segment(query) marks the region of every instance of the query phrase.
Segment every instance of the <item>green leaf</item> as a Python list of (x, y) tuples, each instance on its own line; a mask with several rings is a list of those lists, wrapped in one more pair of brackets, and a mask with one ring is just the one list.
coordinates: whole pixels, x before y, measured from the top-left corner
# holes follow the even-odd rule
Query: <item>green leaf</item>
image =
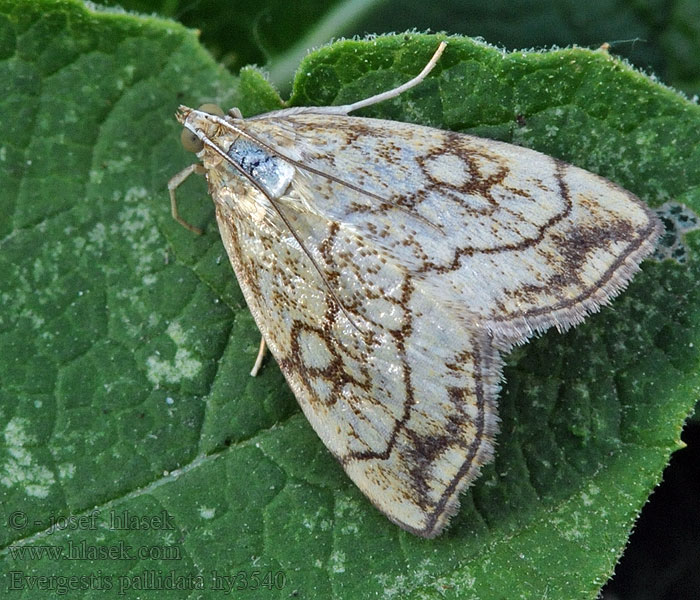
[(442, 0), (438, 3), (413, 0), (295, 0), (293, 7), (283, 0), (260, 0), (232, 4), (221, 0), (160, 0), (99, 0), (99, 2), (148, 13), (156, 11), (201, 31), (201, 41), (219, 61), (235, 71), (248, 64), (266, 65), (274, 84), (286, 91), (298, 63), (308, 50), (341, 37), (364, 36), (370, 33), (413, 31), (444, 31), (480, 37), (511, 50), (573, 45), (595, 48), (609, 42), (614, 53), (692, 96), (700, 93), (700, 6), (696, 0), (677, 0), (671, 3), (661, 0), (597, 0), (593, 3), (574, 0), (489, 0)]
[[(462, 499), (462, 508), (446, 534), (433, 541), (418, 539), (392, 525), (356, 490), (304, 420), (277, 367), (270, 360), (256, 380), (248, 376), (260, 340), (221, 247), (204, 181), (191, 179), (178, 190), (181, 211), (189, 222), (206, 228), (205, 236), (195, 236), (170, 219), (166, 186), (169, 178), (193, 160), (178, 145), (177, 105), (214, 101), (253, 114), (281, 106), (280, 99), (256, 68), (232, 78), (199, 47), (194, 34), (171, 22), (120, 14), (99, 14), (74, 1), (0, 2), (0, 78), (11, 91), (0, 102), (2, 182), (0, 232), (0, 478), (4, 587), (36, 599), (70, 591), (70, 597), (218, 598), (233, 585), (232, 597), (405, 598), (593, 598), (610, 575), (635, 518), (679, 442), (679, 431), (698, 394), (698, 234), (686, 235), (686, 261), (647, 261), (627, 291), (601, 312), (564, 336), (553, 331), (510, 354), (499, 404), (502, 424), (496, 460)], [(474, 133), (529, 146), (605, 175), (657, 207), (670, 199), (700, 211), (700, 109), (604, 53), (581, 50), (504, 54), (480, 42), (454, 37), (431, 78), (402, 97), (367, 109), (366, 114)], [(409, 34), (333, 44), (307, 57), (299, 68), (291, 104), (328, 104), (352, 101), (404, 81), (418, 72), (437, 45), (437, 36)], [(84, 560), (54, 560), (49, 546)]]

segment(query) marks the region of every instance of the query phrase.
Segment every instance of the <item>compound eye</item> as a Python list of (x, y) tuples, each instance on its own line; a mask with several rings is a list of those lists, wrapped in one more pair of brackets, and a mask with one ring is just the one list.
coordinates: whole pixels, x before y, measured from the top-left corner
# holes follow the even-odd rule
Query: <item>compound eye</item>
[(185, 150), (195, 153), (197, 153), (201, 151), (204, 145), (201, 139), (198, 138), (193, 132), (186, 128), (183, 128), (181, 135), (181, 143)]
[(205, 103), (198, 108), (199, 111), (208, 113), (216, 116), (223, 117), (224, 113), (222, 109), (218, 105), (211, 103)]
[[(184, 128), (181, 134), (181, 143), (186, 150), (196, 153), (200, 152), (202, 149), (204, 144), (200, 138), (187, 128)], [(225, 112), (217, 105), (212, 103), (205, 103), (198, 108), (198, 111), (216, 116), (223, 117)]]

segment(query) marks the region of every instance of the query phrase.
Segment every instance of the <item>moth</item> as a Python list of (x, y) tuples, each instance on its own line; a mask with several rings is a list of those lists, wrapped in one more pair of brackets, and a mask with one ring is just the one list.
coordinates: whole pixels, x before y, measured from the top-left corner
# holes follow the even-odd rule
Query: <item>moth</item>
[(492, 457), (498, 425), (497, 403), (504, 351), (553, 326), (562, 331), (582, 320), (623, 290), (660, 235), (660, 221), (633, 194), (598, 176), (535, 151), (505, 143), (413, 124), (350, 116), (356, 110), (393, 98), (424, 81), (445, 49), (444, 41), (419, 75), (399, 87), (349, 105), (288, 108), (244, 119), (236, 107), (225, 113), (211, 104), (196, 110), (181, 105), (177, 118), (184, 127), (182, 143), (200, 159), (168, 182), (174, 219), (196, 231), (179, 216), (174, 190), (193, 173), (205, 174), (221, 236), (246, 301), (263, 338), (254, 373), (267, 346), (277, 361), (310, 424), (365, 496), (396, 525), (426, 539), (440, 534), (459, 507), (459, 496)]

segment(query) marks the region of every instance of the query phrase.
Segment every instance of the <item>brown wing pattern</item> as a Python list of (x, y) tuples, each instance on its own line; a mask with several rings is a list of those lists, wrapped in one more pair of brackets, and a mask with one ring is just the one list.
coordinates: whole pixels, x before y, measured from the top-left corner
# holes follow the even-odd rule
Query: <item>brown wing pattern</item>
[[(626, 285), (643, 257), (650, 252), (659, 233), (659, 223), (634, 196), (603, 179), (528, 149), (414, 125), (341, 116), (273, 114), (256, 120), (229, 119), (225, 125), (207, 117), (186, 118), (214, 144), (200, 153), (215, 203), (222, 238), (253, 316), (312, 426), (365, 495), (396, 524), (427, 538), (439, 534), (458, 507), (458, 496), (491, 457), (497, 425), (496, 404), (501, 367), (499, 351), (551, 326), (566, 328), (598, 308)], [(227, 158), (235, 155), (240, 164), (234, 169)]]

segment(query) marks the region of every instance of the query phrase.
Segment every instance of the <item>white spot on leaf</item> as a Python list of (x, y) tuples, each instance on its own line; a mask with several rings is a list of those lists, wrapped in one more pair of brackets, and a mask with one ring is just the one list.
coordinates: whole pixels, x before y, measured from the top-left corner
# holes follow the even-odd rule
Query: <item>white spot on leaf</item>
[(29, 496), (40, 498), (46, 498), (50, 492), (50, 488), (55, 482), (54, 475), (46, 466), (40, 465), (32, 455), (29, 448), (37, 442), (24, 431), (28, 424), (27, 420), (20, 417), (15, 417), (9, 421), (4, 430), (4, 438), (8, 456), (0, 470), (0, 483), (6, 487), (19, 486)]
[(191, 352), (187, 348), (183, 347), (187, 341), (185, 333), (179, 323), (173, 322), (167, 327), (167, 333), (178, 348), (172, 361), (168, 361), (161, 358), (156, 354), (150, 356), (147, 360), (147, 376), (150, 381), (157, 386), (164, 382), (171, 383), (177, 383), (183, 380), (193, 379), (198, 374), (202, 367), (202, 363), (193, 357)]

